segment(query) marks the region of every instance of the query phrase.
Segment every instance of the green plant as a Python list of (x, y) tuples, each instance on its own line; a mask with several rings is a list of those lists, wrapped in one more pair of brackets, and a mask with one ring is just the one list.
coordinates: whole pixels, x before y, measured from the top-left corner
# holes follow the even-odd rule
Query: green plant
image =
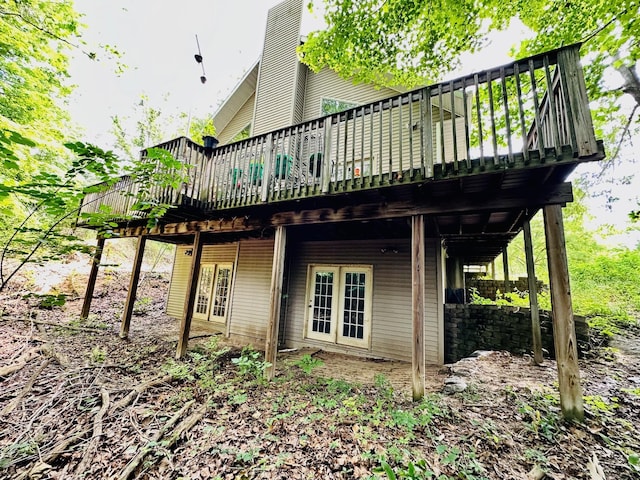
[(104, 363), (107, 357), (107, 353), (106, 350), (98, 346), (97, 346), (92, 349), (92, 350), (90, 354), (90, 361), (93, 363)]
[(149, 309), (152, 304), (153, 300), (151, 297), (145, 296), (143, 297), (137, 298), (134, 304), (133, 313), (137, 315), (143, 315), (148, 313)]
[(260, 360), (260, 353), (254, 350), (249, 346), (243, 348), (240, 357), (234, 358), (230, 361), (237, 366), (239, 375), (242, 377), (251, 377), (256, 379), (261, 378), (265, 370), (272, 365), (268, 362)]
[(0, 468), (4, 469), (29, 457), (37, 453), (38, 449), (37, 443), (33, 440), (27, 440), (27, 441), (10, 444), (0, 450)]
[(310, 375), (314, 369), (323, 366), (324, 362), (320, 359), (315, 358), (308, 354), (304, 354), (300, 359), (293, 363), (293, 364), (301, 369), (306, 375)]

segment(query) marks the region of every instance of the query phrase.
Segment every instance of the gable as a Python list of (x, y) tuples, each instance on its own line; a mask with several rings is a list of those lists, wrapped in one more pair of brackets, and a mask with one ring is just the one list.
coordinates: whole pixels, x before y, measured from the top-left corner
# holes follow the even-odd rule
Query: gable
[(304, 99), (304, 111), (302, 121), (306, 121), (323, 116), (321, 110), (322, 98), (328, 98), (361, 105), (390, 97), (398, 93), (388, 88), (376, 88), (367, 84), (354, 84), (347, 80), (342, 79), (339, 75), (327, 67), (316, 73), (309, 71), (306, 76), (306, 83)]

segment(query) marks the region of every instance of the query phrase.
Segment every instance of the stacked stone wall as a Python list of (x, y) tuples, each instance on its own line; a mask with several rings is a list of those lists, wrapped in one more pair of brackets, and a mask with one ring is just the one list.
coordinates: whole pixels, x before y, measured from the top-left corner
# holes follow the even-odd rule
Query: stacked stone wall
[[(476, 350), (505, 350), (516, 354), (531, 353), (532, 339), (530, 309), (490, 305), (448, 304), (445, 307), (445, 362), (451, 363), (468, 356)], [(554, 352), (552, 322), (550, 313), (542, 311), (540, 315), (543, 348), (547, 350), (552, 357)], [(579, 355), (583, 356), (589, 348), (589, 330), (586, 321), (583, 317), (575, 316), (576, 333), (578, 342)]]

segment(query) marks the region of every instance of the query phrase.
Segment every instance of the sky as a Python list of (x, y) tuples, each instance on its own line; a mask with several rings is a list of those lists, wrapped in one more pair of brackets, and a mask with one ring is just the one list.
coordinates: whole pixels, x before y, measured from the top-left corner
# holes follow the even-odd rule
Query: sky
[[(184, 0), (180, 2), (161, 0), (76, 0), (75, 9), (84, 15), (83, 21), (87, 26), (83, 37), (91, 49), (100, 44), (112, 45), (124, 53), (120, 61), (129, 67), (120, 75), (116, 75), (114, 62), (107, 59), (92, 61), (79, 51), (75, 51), (70, 70), (73, 83), (77, 85), (69, 104), (73, 119), (83, 127), (87, 139), (105, 147), (111, 147), (114, 141), (109, 133), (112, 125), (111, 116), (130, 116), (134, 105), (139, 102), (142, 95), (148, 96), (151, 105), (162, 110), (165, 115), (175, 115), (182, 112), (202, 117), (213, 113), (260, 55), (264, 36), (267, 11), (281, 0)], [(200, 82), (201, 67), (193, 57), (197, 53), (196, 34), (199, 40), (207, 81), (204, 85)], [(307, 24), (313, 23), (313, 17), (308, 15)]]
[[(164, 0), (75, 0), (75, 9), (84, 15), (83, 21), (87, 26), (82, 38), (87, 42), (86, 50), (93, 51), (100, 44), (112, 45), (123, 53), (121, 60), (127, 67), (122, 74), (116, 74), (116, 65), (98, 51), (99, 61), (91, 60), (79, 50), (74, 51), (70, 69), (71, 81), (77, 86), (68, 104), (72, 119), (83, 128), (83, 139), (108, 149), (113, 148), (112, 117), (118, 115), (134, 131), (132, 114), (142, 95), (148, 96), (150, 105), (161, 110), (164, 116), (177, 116), (181, 113), (201, 117), (210, 116), (259, 57), (264, 37), (267, 11), (282, 0), (183, 0), (179, 2)], [(490, 46), (479, 54), (463, 57), (463, 67), (451, 75), (455, 76), (510, 62), (509, 51), (515, 41), (525, 35), (524, 27), (514, 24), (510, 30), (494, 36)], [(604, 209), (602, 199), (593, 199), (590, 205), (596, 216), (594, 226), (608, 221), (622, 227), (629, 211), (634, 208), (637, 185), (630, 185), (612, 211)], [(312, 15), (305, 10), (302, 29), (304, 34), (322, 25), (321, 14)], [(207, 83), (200, 83), (201, 67), (193, 57), (197, 53), (196, 34), (203, 54)], [(634, 235), (624, 237), (622, 241), (631, 247), (640, 240), (640, 231)], [(174, 126), (178, 131), (187, 129), (187, 117)]]

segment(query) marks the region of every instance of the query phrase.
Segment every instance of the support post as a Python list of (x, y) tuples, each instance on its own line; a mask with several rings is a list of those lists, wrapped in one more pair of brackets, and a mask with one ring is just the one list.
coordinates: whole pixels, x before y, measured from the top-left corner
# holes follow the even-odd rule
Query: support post
[(275, 366), (277, 354), (279, 324), (282, 296), (283, 277), (285, 264), (286, 246), (286, 227), (282, 226), (277, 226), (275, 235), (270, 294), (270, 302), (268, 324), (265, 346), (265, 361), (269, 363), (269, 367), (265, 369), (265, 378), (269, 380), (273, 379), (275, 372)]
[(543, 210), (552, 306), (553, 326), (553, 332), (559, 384), (561, 409), (565, 419), (583, 421), (584, 413), (582, 393), (578, 363), (576, 336), (571, 300), (569, 276), (563, 225), (562, 209), (561, 205), (546, 205)]
[(425, 387), (425, 364), (424, 341), (424, 314), (425, 270), (425, 227), (423, 215), (413, 215), (412, 220), (412, 242), (411, 246), (412, 276), (412, 378), (413, 401), (418, 401), (424, 397)]
[(495, 280), (496, 278), (495, 260), (496, 259), (492, 260), (490, 265), (491, 277), (492, 280)]
[(89, 314), (98, 273), (100, 263), (105, 243), (105, 238), (100, 236), (97, 240), (96, 250), (92, 258), (91, 268), (85, 293), (84, 300), (80, 316), (83, 320), (88, 318)]
[(537, 295), (537, 284), (534, 259), (530, 224), (529, 220), (525, 220), (523, 226), (523, 232), (527, 272), (532, 332), (532, 346), (534, 357), (534, 361), (536, 365), (542, 365), (543, 361), (541, 333), (539, 310)]
[(511, 287), (509, 275), (508, 246), (505, 246), (502, 251), (503, 268), (504, 280), (504, 285), (505, 293), (511, 292)]
[(146, 241), (146, 237), (141, 235), (138, 240), (130, 282), (121, 325), (120, 338), (127, 338), (129, 331), (131, 318), (136, 298), (137, 289), (144, 252)]
[(202, 255), (202, 239), (200, 231), (195, 233), (190, 271), (186, 287), (185, 303), (180, 328), (176, 353), (176, 359), (182, 358), (186, 353), (188, 346), (189, 335), (191, 322), (195, 304), (200, 267), (200, 262)]

